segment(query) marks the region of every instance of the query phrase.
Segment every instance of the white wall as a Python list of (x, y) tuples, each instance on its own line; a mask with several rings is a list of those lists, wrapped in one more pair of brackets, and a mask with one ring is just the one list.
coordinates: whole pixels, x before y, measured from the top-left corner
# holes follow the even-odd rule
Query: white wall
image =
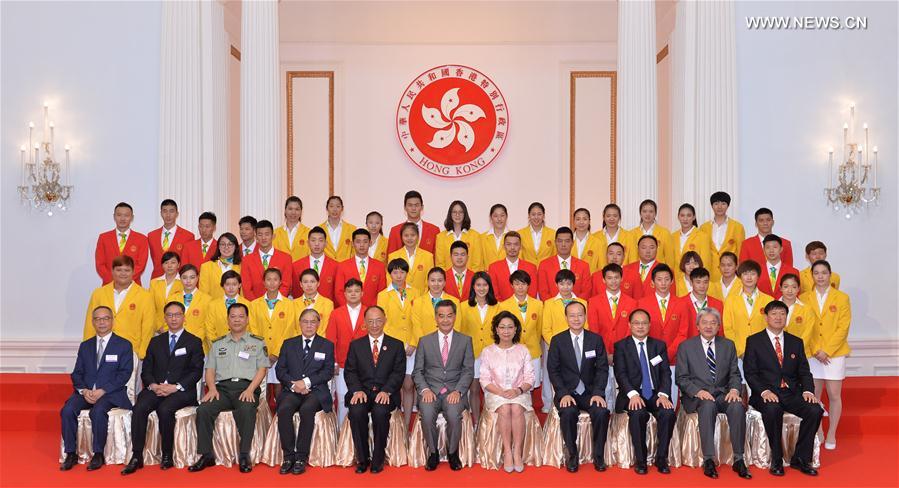
[[(739, 177), (741, 221), (747, 224), (747, 233), (754, 232), (752, 214), (759, 206), (771, 206), (775, 215), (775, 232), (792, 239), (797, 267), (805, 267), (804, 245), (811, 240), (822, 240), (828, 245), (828, 258), (842, 277), (841, 289), (849, 293), (854, 310), (850, 339), (897, 339), (897, 321), (897, 129), (897, 2), (829, 2), (825, 3), (739, 2), (737, 6), (737, 66), (739, 102)], [(871, 145), (879, 145), (881, 166), (878, 178), (883, 198), (880, 205), (847, 220), (824, 205), (823, 188), (827, 185), (826, 152), (829, 145), (840, 151), (842, 123), (848, 119), (848, 102), (856, 102), (859, 127), (866, 121), (871, 128)], [(817, 31), (747, 30), (746, 16), (822, 16), (867, 16), (868, 30)]]
[[(362, 224), (366, 211), (376, 209), (385, 215), (385, 225), (393, 225), (402, 219), (403, 192), (417, 188), (425, 197), (425, 219), (442, 226), (448, 204), (454, 199), (464, 199), (469, 207), (474, 227), (480, 230), (487, 228), (489, 206), (498, 201), (506, 204), (510, 212), (510, 224), (514, 229), (526, 225), (527, 206), (533, 201), (542, 201), (547, 209), (547, 221), (552, 227), (569, 224), (567, 137), (568, 69), (614, 69), (615, 43), (521, 45), (385, 45), (281, 43), (282, 69), (335, 69), (336, 112), (335, 192), (343, 196), (349, 221)], [(397, 140), (394, 123), (397, 104), (407, 85), (421, 73), (435, 66), (453, 63), (463, 64), (480, 70), (497, 84), (506, 99), (510, 118), (509, 137), (499, 157), (486, 169), (473, 176), (452, 180), (437, 178), (416, 167), (406, 156)], [(305, 221), (320, 223), (324, 216), (324, 202), (306, 202)]]
[[(94, 270), (93, 255), (97, 234), (113, 227), (112, 206), (122, 199), (136, 207), (134, 227), (143, 233), (158, 225), (157, 178), (157, 144), (159, 124), (159, 87), (160, 3), (144, 2), (3, 2), (0, 6), (2, 21), (2, 162), (2, 248), (0, 252), (2, 267), (0, 331), (3, 341), (19, 339), (80, 339), (87, 300), (100, 281)], [(50, 217), (30, 212), (21, 206), (14, 187), (21, 177), (17, 148), (27, 137), (26, 127), (29, 120), (38, 121), (43, 100), (50, 100), (58, 143), (71, 143), (74, 192), (69, 211)]]

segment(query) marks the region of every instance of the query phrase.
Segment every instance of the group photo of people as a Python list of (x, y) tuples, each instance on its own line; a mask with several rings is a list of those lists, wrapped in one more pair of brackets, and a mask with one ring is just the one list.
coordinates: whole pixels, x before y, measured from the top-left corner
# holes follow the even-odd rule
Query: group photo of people
[[(61, 470), (104, 468), (112, 410), (130, 410), (129, 447), (120, 474), (136, 476), (150, 464), (198, 472), (221, 463), (222, 435), (236, 436), (234, 461), (243, 474), (265, 461), (284, 475), (299, 475), (323, 465), (321, 459), (344, 456), (346, 469), (374, 474), (405, 463), (430, 471), (481, 466), (514, 474), (548, 464), (573, 473), (591, 464), (601, 484), (603, 471), (626, 468), (639, 475), (677, 471), (693, 438), (698, 467), (707, 478), (751, 479), (761, 469), (775, 476), (826, 475), (817, 453), (837, 449), (852, 310), (822, 241), (792, 244), (789, 229), (775, 229), (775, 206), (755, 210), (753, 223), (741, 223), (728, 214), (733, 196), (720, 190), (707, 198), (714, 218), (700, 224), (694, 203), (679, 205), (674, 230), (658, 224), (658, 203), (647, 198), (636, 208), (577, 208), (570, 217), (570, 226), (547, 227), (547, 210), (539, 200), (520, 210), (497, 203), (489, 207), (489, 228), (475, 231), (467, 204), (459, 199), (424, 218), (425, 196), (412, 189), (402, 199), (405, 220), (388, 227), (380, 211), (368, 211), (364, 222), (346, 222), (341, 195), (310, 203), (292, 195), (284, 201), (283, 215), (242, 216), (233, 235), (211, 210), (201, 213), (197, 222), (180, 222), (177, 201), (165, 198), (158, 208), (163, 225), (144, 234), (131, 227), (135, 210), (127, 201), (111, 205), (114, 228), (98, 236), (94, 260), (99, 286), (85, 297), (84, 334), (71, 375), (72, 394), (61, 408)], [(307, 205), (324, 206), (327, 220), (313, 226), (302, 218)], [(527, 227), (509, 229), (510, 212), (527, 214)], [(623, 212), (639, 213), (639, 225), (628, 230), (621, 226)], [(271, 429), (260, 432), (257, 417), (263, 409), (272, 414)], [(90, 440), (84, 443), (84, 411), (88, 411)], [(233, 416), (233, 429), (221, 427), (224, 414)], [(765, 460), (748, 447), (764, 444)]]

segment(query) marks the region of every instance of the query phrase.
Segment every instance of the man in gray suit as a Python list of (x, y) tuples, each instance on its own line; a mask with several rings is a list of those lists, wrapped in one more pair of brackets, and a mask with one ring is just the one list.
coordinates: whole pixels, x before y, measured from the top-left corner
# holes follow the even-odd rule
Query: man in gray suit
[(734, 456), (733, 470), (742, 478), (752, 478), (743, 459), (745, 434), (745, 411), (740, 393), (742, 380), (737, 365), (736, 349), (733, 341), (717, 335), (721, 322), (721, 314), (713, 308), (707, 307), (697, 313), (698, 335), (682, 342), (677, 350), (676, 381), (682, 393), (682, 405), (686, 413), (698, 412), (704, 474), (713, 479), (718, 477), (714, 459), (717, 448), (714, 437), (718, 412), (726, 412)]
[(474, 358), (471, 338), (453, 330), (456, 316), (456, 306), (452, 301), (442, 300), (435, 305), (435, 313), (438, 330), (421, 338), (416, 352), (415, 363), (412, 376), (418, 393), (418, 410), (421, 420), (424, 437), (428, 448), (428, 457), (425, 468), (430, 472), (439, 465), (437, 418), (438, 413), (442, 412), (447, 424), (447, 457), (452, 470), (460, 470), (462, 465), (458, 452), (462, 429), (462, 414), (467, 405), (467, 393), (474, 376)]

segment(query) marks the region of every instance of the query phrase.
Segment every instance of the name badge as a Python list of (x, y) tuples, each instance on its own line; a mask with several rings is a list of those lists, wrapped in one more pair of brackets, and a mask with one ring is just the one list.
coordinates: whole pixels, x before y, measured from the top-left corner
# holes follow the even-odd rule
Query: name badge
[(105, 362), (117, 362), (118, 358), (118, 356), (113, 354), (108, 354), (106, 355), (105, 356)]
[(585, 351), (585, 357), (588, 358), (595, 358), (596, 356), (596, 351), (594, 350), (587, 350), (589, 351)]
[(245, 360), (249, 359), (250, 355), (248, 352), (244, 351), (240, 351), (238, 354), (238, 357)]
[(314, 355), (314, 360), (319, 361), (321, 361), (325, 359), (325, 353), (319, 352), (315, 352)]
[(182, 356), (187, 354), (186, 348), (179, 348), (174, 351), (174, 355), (177, 356)]
[(650, 360), (650, 364), (653, 366), (658, 365), (662, 360), (660, 356), (658, 355), (657, 355)]

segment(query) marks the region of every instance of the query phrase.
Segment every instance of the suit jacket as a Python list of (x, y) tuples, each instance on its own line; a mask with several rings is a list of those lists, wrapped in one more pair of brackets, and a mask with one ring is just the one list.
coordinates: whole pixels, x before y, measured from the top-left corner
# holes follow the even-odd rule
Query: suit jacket
[[(642, 378), (642, 370), (639, 361), (639, 353), (632, 337), (628, 336), (615, 344), (614, 357), (614, 373), (619, 388), (616, 403), (616, 410), (620, 412), (626, 409), (629, 401), (627, 393), (631, 391), (641, 392)], [(663, 393), (669, 396), (671, 395), (671, 376), (666, 345), (662, 341), (648, 336), (645, 340), (646, 353), (653, 389), (653, 396)], [(657, 356), (661, 360), (654, 365), (652, 363)]]
[[(762, 273), (766, 273), (766, 263), (767, 259), (764, 254), (761, 240), (757, 234), (745, 239), (740, 247), (739, 257), (739, 261), (752, 260), (757, 262), (762, 269)], [(789, 267), (793, 267), (793, 253), (791, 241), (780, 235), (783, 244), (781, 257), (784, 264)]]
[[(265, 269), (262, 265), (261, 255), (259, 253), (257, 244), (257, 251), (243, 257), (241, 267), (242, 293), (250, 302), (264, 295), (266, 291), (264, 284), (264, 273)], [(282, 274), (282, 283), (279, 290), (284, 297), (289, 297), (292, 280), (292, 266), (293, 262), (289, 254), (274, 248), (269, 263), (269, 268), (276, 268), (280, 270)]]
[(293, 381), (309, 378), (311, 385), (311, 393), (316, 396), (325, 412), (331, 412), (333, 403), (328, 383), (333, 375), (334, 355), (334, 343), (319, 335), (314, 336), (309, 354), (303, 355), (303, 335), (298, 335), (283, 342), (280, 355), (275, 370), (277, 379), (283, 386), (285, 394), (290, 391)]
[(583, 394), (589, 397), (596, 396), (605, 397), (605, 391), (608, 381), (608, 360), (605, 347), (601, 336), (587, 330), (582, 330), (582, 360), (579, 368), (577, 362), (570, 332), (566, 330), (552, 337), (547, 355), (547, 371), (554, 390), (554, 401), (558, 403), (564, 395), (574, 395), (579, 382), (583, 382), (585, 389)]
[[(510, 271), (505, 257), (500, 260), (496, 261), (489, 265), (488, 270), (494, 289), (495, 295), (498, 301), (503, 301), (514, 295), (510, 280)], [(535, 299), (538, 295), (538, 290), (537, 281), (538, 277), (537, 268), (534, 264), (519, 257), (517, 269), (527, 272), (531, 279), (531, 284), (528, 290), (528, 294)]]
[[(555, 275), (561, 270), (558, 255), (554, 254), (539, 263), (537, 274), (538, 274), (537, 284), (539, 295), (544, 300), (558, 295), (558, 288), (555, 282)], [(592, 295), (592, 286), (590, 268), (588, 263), (572, 255), (570, 269), (576, 277), (573, 289), (573, 293), (578, 296), (586, 299)]]
[[(692, 295), (690, 293), (677, 298), (681, 303), (682, 310), (685, 315), (685, 319), (687, 323), (687, 337), (693, 337), (698, 335), (697, 320), (698, 313), (696, 307), (693, 303)], [(707, 294), (706, 299), (708, 308), (712, 308), (718, 311), (723, 317), (724, 309), (723, 302)], [(724, 337), (724, 330), (723, 324), (719, 327), (718, 336)]]
[(107, 336), (108, 340), (105, 346), (103, 356), (98, 367), (97, 356), (97, 340), (96, 335), (82, 342), (79, 347), (74, 368), (70, 376), (75, 390), (98, 388), (104, 390), (104, 398), (108, 399), (117, 407), (130, 409), (132, 404), (127, 395), (127, 384), (133, 372), (133, 351), (131, 342), (113, 333)]
[[(369, 258), (367, 260), (366, 277), (363, 283), (363, 288), (362, 303), (366, 306), (373, 306), (377, 304), (377, 297), (379, 292), (386, 288), (388, 282), (386, 275), (386, 266), (380, 260)], [(350, 258), (338, 264), (335, 274), (334, 299), (335, 305), (340, 306), (345, 305), (346, 301), (344, 293), (345, 284), (349, 279), (354, 278), (361, 281), (357, 265), (357, 259), (355, 255)]]
[[(163, 228), (161, 227), (148, 233), (147, 237), (149, 248), (149, 255), (153, 265), (151, 279), (164, 275), (161, 263), (161, 257), (167, 251), (162, 249)], [(175, 233), (170, 239), (169, 250), (177, 253), (181, 259), (182, 264), (186, 262), (184, 260), (185, 254), (185, 245), (195, 239), (194, 233), (180, 226), (176, 226)]]
[(714, 349), (716, 368), (716, 374), (714, 382), (707, 362), (702, 336), (695, 336), (681, 343), (677, 351), (676, 382), (682, 393), (682, 404), (687, 413), (694, 413), (699, 404), (699, 400), (695, 397), (700, 390), (704, 390), (714, 396), (725, 394), (732, 389), (740, 391), (742, 380), (737, 365), (736, 349), (732, 340), (716, 336), (714, 340)]
[(112, 271), (111, 264), (114, 258), (122, 254), (130, 256), (134, 261), (133, 279), (140, 285), (142, 275), (147, 263), (149, 250), (147, 236), (131, 229), (128, 235), (123, 251), (119, 251), (117, 230), (114, 229), (100, 234), (98, 238), (95, 253), (95, 268), (104, 285), (112, 282)]
[[(455, 273), (451, 266), (445, 269), (446, 275), (446, 281), (444, 291), (461, 301), (467, 301), (469, 297), (470, 289), (474, 273), (470, 268), (466, 269), (461, 291), (458, 287), (456, 280)], [(496, 286), (494, 282), (494, 288)]]
[(327, 339), (331, 341), (335, 346), (335, 360), (341, 368), (345, 367), (346, 358), (351, 344), (353, 340), (367, 336), (367, 328), (364, 321), (365, 312), (368, 307), (361, 303), (359, 315), (355, 324), (351, 320), (347, 304), (336, 308), (332, 311), (328, 321), (328, 326), (326, 332)]
[(601, 294), (595, 296), (588, 301), (588, 322), (592, 331), (601, 335), (605, 343), (613, 344), (630, 334), (629, 321), (630, 313), (637, 308), (637, 302), (629, 296), (619, 292), (619, 296), (616, 315), (613, 317), (608, 297), (604, 289)]
[[(622, 292), (630, 296), (638, 301), (645, 296), (651, 296), (655, 291), (652, 279), (652, 271), (662, 262), (658, 256), (652, 266), (646, 272), (645, 279), (641, 280), (640, 271), (640, 260), (623, 266), (621, 288)], [(670, 292), (672, 296), (677, 296), (677, 283), (675, 279), (671, 285)]]
[(204, 353), (203, 342), (200, 338), (184, 329), (175, 344), (175, 348), (170, 354), (169, 347), (169, 336), (168, 332), (157, 335), (150, 340), (146, 355), (142, 367), (141, 380), (145, 388), (154, 383), (161, 384), (166, 383), (174, 385), (179, 384), (185, 391), (196, 396), (196, 385), (203, 375), (204, 365)]
[[(689, 336), (689, 330), (690, 326), (687, 322), (689, 315), (689, 311), (685, 309), (683, 301), (675, 297), (673, 293), (669, 293), (665, 316), (663, 318), (655, 292), (648, 295), (637, 301), (637, 307), (648, 311), (650, 318), (650, 336), (663, 341), (666, 345), (666, 349), (675, 354), (681, 342)], [(671, 357), (669, 361), (671, 365), (675, 364), (676, 357)]]
[[(319, 269), (319, 284), (318, 293), (334, 302), (335, 279), (338, 262), (324, 254)], [(310, 265), (310, 256), (305, 256), (293, 262), (292, 266), (291, 295), (295, 298), (301, 297), (303, 293), (300, 283), (300, 277), (303, 271), (307, 269), (313, 269)]]
[(474, 358), (471, 337), (453, 330), (446, 366), (442, 361), (441, 346), (442, 334), (438, 331), (429, 334), (421, 338), (415, 357), (415, 365), (412, 375), (419, 396), (425, 388), (430, 389), (436, 396), (445, 387), (449, 392), (458, 390), (462, 395), (463, 401), (467, 401), (467, 393), (474, 375)]
[(783, 366), (779, 365), (774, 347), (768, 335), (766, 329), (750, 336), (746, 340), (746, 348), (743, 358), (744, 373), (748, 384), (752, 391), (750, 402), (762, 402), (761, 393), (767, 389), (776, 394), (781, 391), (780, 387), (781, 379), (785, 381), (788, 389), (800, 395), (804, 392), (814, 393), (814, 383), (805, 354), (802, 340), (795, 336), (786, 332), (782, 333)]
[(202, 242), (200, 237), (189, 242), (184, 245), (184, 253), (181, 257), (182, 265), (187, 264), (191, 264), (197, 267), (199, 271), (202, 264), (210, 260), (217, 250), (217, 240), (214, 238), (210, 241), (205, 254), (202, 251)]
[(345, 366), (344, 377), (347, 387), (347, 393), (344, 400), (347, 405), (355, 392), (364, 391), (370, 398), (383, 391), (390, 395), (392, 405), (397, 406), (400, 402), (400, 392), (405, 375), (406, 356), (404, 343), (385, 334), (381, 336), (379, 359), (377, 366), (373, 361), (373, 357), (368, 334), (354, 340), (350, 345)]
[[(440, 231), (437, 225), (421, 220), (422, 225), (421, 227), (419, 247), (433, 254), (436, 248), (436, 239)], [(403, 247), (403, 243), (401, 237), (401, 230), (405, 222), (403, 222), (392, 227), (389, 233), (387, 248), (387, 253), (389, 254)]]
[(757, 285), (760, 291), (769, 295), (775, 299), (780, 300), (782, 295), (780, 287), (783, 277), (787, 274), (794, 274), (799, 277), (800, 273), (795, 267), (788, 266), (782, 261), (776, 277), (776, 281), (773, 285), (771, 282), (768, 265), (766, 261), (761, 267), (762, 268)]

